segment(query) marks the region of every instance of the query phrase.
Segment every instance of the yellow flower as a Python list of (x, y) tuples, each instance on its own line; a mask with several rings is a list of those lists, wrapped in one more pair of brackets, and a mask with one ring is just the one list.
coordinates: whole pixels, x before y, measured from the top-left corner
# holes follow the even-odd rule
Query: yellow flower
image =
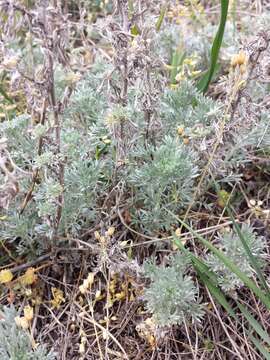
[(219, 207), (224, 208), (227, 204), (230, 197), (230, 194), (225, 190), (220, 190), (218, 193), (218, 198), (217, 202)]
[(33, 318), (33, 307), (32, 307), (29, 305), (28, 305), (24, 307), (24, 318), (29, 322), (31, 322)]
[(13, 275), (11, 271), (7, 269), (0, 271), (0, 283), (4, 284), (9, 282), (13, 279)]
[(63, 291), (57, 288), (53, 287), (52, 286), (51, 292), (52, 290), (53, 299), (51, 300), (52, 308), (56, 308), (58, 309), (60, 307), (61, 303), (65, 301), (65, 299), (63, 295)]
[(176, 81), (179, 82), (185, 79), (185, 76), (183, 71), (182, 71), (176, 75), (175, 78)]
[(25, 273), (20, 279), (20, 283), (25, 286), (30, 285), (31, 285), (37, 281), (37, 275), (35, 273), (35, 269), (31, 267), (27, 269)]
[(182, 136), (184, 133), (184, 128), (185, 127), (181, 126), (177, 128), (177, 131), (178, 135)]
[(126, 292), (125, 291), (121, 291), (121, 292), (115, 294), (115, 299), (120, 300), (118, 301), (122, 300), (126, 298)]
[(113, 227), (109, 227), (107, 231), (107, 235), (110, 236), (112, 236), (114, 234), (115, 230), (115, 228)]

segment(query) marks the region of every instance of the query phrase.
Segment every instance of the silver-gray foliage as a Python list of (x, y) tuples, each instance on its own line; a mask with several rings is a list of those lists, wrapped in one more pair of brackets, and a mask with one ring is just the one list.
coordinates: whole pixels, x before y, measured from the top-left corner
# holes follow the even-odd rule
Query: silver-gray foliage
[(49, 352), (42, 346), (38, 346), (36, 350), (32, 349), (31, 341), (29, 335), (23, 330), (18, 327), (15, 322), (15, 317), (18, 315), (16, 311), (13, 307), (4, 307), (0, 312), (0, 356), (1, 360), (55, 360), (54, 352)]
[(145, 265), (145, 270), (146, 276), (150, 278), (151, 282), (149, 287), (145, 291), (144, 298), (146, 301), (147, 310), (151, 312), (156, 323), (161, 326), (168, 326), (177, 324), (181, 324), (185, 320), (199, 321), (203, 315), (203, 309), (198, 300), (198, 290), (191, 276), (185, 274), (189, 261), (190, 260), (179, 253), (170, 259), (169, 266), (157, 266), (151, 262), (147, 262)]
[[(255, 272), (250, 263), (249, 258), (238, 235), (231, 231), (229, 232), (218, 236), (220, 249), (223, 253), (250, 278)], [(211, 270), (217, 275), (218, 283), (225, 292), (231, 292), (236, 290), (244, 285), (237, 275), (233, 273), (226, 267), (222, 261), (217, 258), (214, 254), (209, 254), (206, 261)], [(243, 224), (241, 230), (242, 234), (246, 241), (251, 251), (257, 262), (261, 265), (263, 264), (263, 259), (265, 244), (265, 238), (255, 235), (253, 228), (246, 224)]]

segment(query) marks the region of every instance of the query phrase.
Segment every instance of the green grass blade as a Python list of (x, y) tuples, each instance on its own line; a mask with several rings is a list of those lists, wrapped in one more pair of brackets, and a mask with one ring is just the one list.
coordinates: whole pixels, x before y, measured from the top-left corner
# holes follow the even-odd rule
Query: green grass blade
[(180, 49), (176, 49), (172, 56), (171, 67), (172, 69), (170, 75), (170, 80), (171, 84), (175, 84), (176, 82), (175, 78), (177, 74), (178, 68), (183, 62), (185, 57), (185, 53), (182, 53)]
[(237, 320), (237, 317), (233, 309), (230, 305), (222, 291), (216, 286), (212, 283), (210, 279), (204, 274), (200, 273), (201, 272), (197, 270), (198, 275), (201, 280), (209, 290), (211, 294), (216, 300), (227, 312), (230, 316), (236, 320)]
[(189, 256), (191, 260), (194, 267), (196, 266), (196, 270), (198, 270), (201, 274), (206, 275), (209, 279), (214, 285), (214, 286), (218, 286), (218, 282), (217, 277), (214, 273), (210, 271), (208, 266), (199, 258), (197, 257), (191, 252), (185, 248), (185, 247), (179, 239), (176, 239), (174, 242), (176, 246), (188, 256)]
[(13, 104), (13, 100), (8, 96), (6, 92), (2, 86), (1, 84), (0, 87), (0, 93), (9, 103)]
[(128, 0), (128, 12), (129, 18), (131, 18), (134, 12), (134, 9), (133, 0)]
[(253, 335), (249, 335), (250, 338), (253, 343), (260, 352), (265, 358), (266, 360), (270, 360), (270, 354), (269, 349), (268, 349), (259, 342)]
[(247, 287), (254, 292), (267, 307), (269, 310), (270, 308), (270, 298), (264, 294), (264, 292), (248, 277), (226, 256), (223, 253), (223, 252), (218, 249), (214, 246), (208, 241), (199, 235), (194, 232), (190, 227), (180, 220), (180, 221), (184, 227), (185, 226), (189, 231), (193, 232), (201, 242), (219, 258), (232, 272), (236, 274)]
[(262, 339), (270, 346), (270, 337), (267, 332), (263, 329), (259, 322), (249, 313), (243, 305), (238, 302), (237, 303), (237, 304), (240, 310), (244, 316), (251, 326)]
[(246, 252), (250, 262), (257, 274), (259, 280), (266, 291), (269, 297), (270, 297), (270, 291), (263, 274), (257, 261), (255, 257), (252, 253), (241, 230), (239, 226), (236, 222), (234, 218), (231, 210), (229, 205), (227, 203), (227, 211), (233, 223), (236, 232), (239, 237)]
[(167, 5), (163, 5), (161, 8), (161, 11), (158, 19), (156, 23), (156, 31), (159, 32), (165, 16), (167, 8)]
[[(215, 275), (210, 271), (205, 263), (194, 255), (188, 250), (184, 246), (178, 238), (175, 243), (179, 248), (181, 250), (189, 256), (190, 256), (193, 266), (197, 273), (199, 278), (203, 284), (207, 287), (213, 297), (227, 312), (241, 327), (242, 324), (231, 306), (223, 293), (216, 285)], [(266, 332), (261, 326), (247, 310), (244, 306), (237, 302), (237, 304), (241, 312), (245, 317), (248, 321), (251, 326), (262, 339), (269, 345), (270, 338)], [(269, 356), (269, 352), (266, 347), (262, 345), (260, 341), (255, 338), (244, 326), (243, 329), (247, 332), (249, 337), (253, 343), (262, 355), (268, 360), (270, 360)]]
[[(197, 273), (200, 279), (205, 285), (209, 290), (211, 294), (215, 299), (227, 312), (239, 325), (242, 325), (237, 316), (235, 312), (227, 300), (225, 296), (222, 291), (218, 288), (203, 274), (202, 275), (198, 270)], [(250, 324), (259, 336), (268, 344), (270, 339), (267, 333), (263, 330), (261, 326), (249, 313), (240, 303), (241, 309), (238, 303), (240, 310), (246, 318)], [(268, 349), (257, 339), (253, 335), (249, 333), (248, 336), (255, 346), (260, 353), (268, 360), (270, 360), (270, 354)], [(243, 329), (247, 332), (249, 332), (244, 326), (243, 325)]]
[(206, 74), (201, 78), (197, 85), (197, 87), (200, 91), (205, 92), (206, 92), (208, 88), (214, 74), (218, 58), (218, 57), (222, 42), (227, 18), (229, 2), (229, 0), (221, 0), (221, 17), (219, 27), (213, 42), (211, 52), (211, 60), (210, 67)]
[(170, 213), (189, 231), (204, 245), (218, 257), (225, 265), (229, 269), (238, 276), (241, 281), (263, 302), (268, 309), (270, 309), (270, 297), (264, 293), (261, 289), (244, 273), (226, 256), (225, 256), (223, 252), (218, 249), (208, 241), (205, 239), (184, 222), (178, 217), (170, 211), (166, 210)]
[[(233, 224), (235, 230), (242, 244), (251, 264), (256, 272), (258, 279), (259, 279), (262, 286), (265, 290), (269, 298), (270, 298), (270, 291), (264, 276), (259, 265), (257, 260), (254, 255), (253, 255), (245, 238), (243, 234), (239, 225), (235, 220), (230, 206), (229, 202), (230, 196), (225, 206), (225, 210), (226, 210)], [(221, 191), (219, 184), (216, 182), (214, 178), (212, 178), (217, 193), (220, 193)]]
[(225, 296), (222, 291), (218, 287), (218, 283), (216, 275), (210, 271), (207, 265), (199, 258), (194, 255), (188, 250), (184, 246), (178, 238), (175, 242), (176, 246), (190, 257), (193, 265), (202, 283), (208, 288), (210, 292), (213, 296), (226, 311), (227, 311), (236, 321), (237, 317), (234, 311), (228, 302)]

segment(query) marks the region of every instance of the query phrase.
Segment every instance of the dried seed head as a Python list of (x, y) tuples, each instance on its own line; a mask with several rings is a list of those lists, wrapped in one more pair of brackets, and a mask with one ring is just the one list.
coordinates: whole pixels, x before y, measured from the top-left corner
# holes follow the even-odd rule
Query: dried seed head
[(247, 56), (244, 51), (241, 50), (238, 54), (234, 55), (231, 60), (231, 65), (232, 67), (236, 67), (237, 65), (240, 66), (247, 63)]
[(115, 228), (113, 227), (109, 227), (107, 231), (108, 236), (112, 236), (114, 234), (115, 230)]
[(17, 316), (16, 318), (15, 316), (15, 322), (18, 327), (20, 327), (25, 330), (29, 328), (29, 323), (25, 317), (21, 317)]
[(33, 307), (32, 307), (29, 305), (28, 305), (24, 307), (24, 318), (29, 322), (31, 322), (33, 318)]

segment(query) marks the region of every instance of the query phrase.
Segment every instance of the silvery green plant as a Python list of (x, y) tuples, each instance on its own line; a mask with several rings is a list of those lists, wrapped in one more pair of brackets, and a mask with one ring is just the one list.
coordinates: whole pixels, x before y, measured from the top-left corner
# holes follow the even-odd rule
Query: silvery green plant
[(130, 174), (130, 182), (134, 188), (134, 200), (137, 204), (134, 215), (137, 219), (137, 223), (143, 225), (146, 231), (152, 230), (160, 230), (164, 228), (168, 230), (175, 220), (167, 211), (168, 209), (175, 214), (190, 201), (193, 187), (195, 179), (198, 173), (198, 169), (196, 165), (196, 155), (177, 139), (167, 136), (163, 140), (158, 147), (150, 146), (146, 149), (142, 149), (137, 158), (137, 164), (132, 164), (133, 171)]
[(251, 124), (249, 129), (241, 129), (241, 132), (235, 134), (233, 138), (233, 145), (230, 144), (230, 149), (228, 149), (224, 162), (225, 162), (225, 166), (230, 167), (246, 163), (250, 163), (252, 160), (252, 156), (257, 155), (263, 157), (268, 155), (270, 150), (270, 134), (269, 117), (269, 113), (264, 112)]
[(198, 290), (191, 276), (187, 275), (186, 273), (189, 263), (189, 259), (181, 253), (175, 255), (170, 257), (168, 266), (162, 265), (158, 266), (151, 262), (146, 262), (144, 266), (145, 274), (151, 281), (149, 287), (145, 290), (144, 299), (146, 302), (146, 306), (148, 311), (153, 314), (153, 318), (157, 325), (162, 326), (169, 326), (182, 323), (186, 320), (190, 321), (199, 321), (203, 316), (203, 308), (198, 299)]
[[(61, 134), (61, 154), (56, 154), (53, 147), (45, 143), (42, 154), (37, 153), (37, 143), (41, 136), (46, 137), (50, 129), (45, 125), (33, 125), (28, 115), (21, 115), (1, 124), (0, 133), (8, 139), (8, 149), (18, 165), (24, 169), (39, 169), (39, 183), (35, 187), (33, 194), (34, 201), (30, 202), (20, 217), (17, 211), (23, 199), (19, 196), (7, 212), (9, 217), (3, 222), (0, 231), (1, 236), (17, 243), (19, 253), (27, 252), (28, 254), (41, 253), (44, 242), (43, 238), (51, 236), (52, 227), (48, 219), (55, 213), (59, 194), (63, 192), (65, 199), (59, 231), (77, 236), (82, 229), (94, 222), (98, 207), (111, 185), (115, 166), (115, 142), (111, 135), (109, 120), (116, 121), (124, 116), (138, 124), (134, 138), (130, 141), (131, 146), (126, 164), (117, 170), (117, 181), (123, 182), (134, 194), (131, 205), (134, 223), (149, 232), (167, 229), (176, 221), (166, 212), (165, 207), (174, 213), (184, 208), (190, 199), (195, 179), (199, 171), (196, 151), (183, 144), (176, 131), (178, 125), (188, 116), (190, 126), (203, 121), (209, 125), (214, 117), (213, 102), (198, 94), (192, 83), (184, 83), (176, 90), (169, 90), (160, 95), (161, 108), (157, 107), (157, 111), (160, 115), (160, 123), (156, 130), (155, 144), (151, 143), (152, 137), (145, 141), (145, 132), (144, 115), (138, 108), (137, 100), (142, 90), (131, 87), (127, 105), (124, 109), (116, 105), (109, 107), (106, 90), (101, 93), (96, 91), (104, 73), (111, 69), (111, 65), (100, 60), (80, 82), (70, 98), (69, 106), (65, 109)], [(65, 161), (64, 188), (54, 179), (54, 162)], [(20, 182), (21, 193), (27, 193), (31, 185), (31, 176), (25, 176)]]
[[(220, 250), (223, 251), (226, 256), (249, 277), (251, 277), (255, 274), (255, 270), (251, 265), (248, 256), (238, 235), (230, 231), (218, 236)], [(218, 283), (224, 292), (232, 293), (244, 285), (237, 275), (233, 273), (213, 254), (209, 254), (206, 261), (209, 267), (217, 276)], [(241, 230), (243, 236), (253, 255), (260, 266), (263, 266), (263, 258), (265, 254), (265, 238), (256, 235), (252, 227), (246, 224), (243, 224)]]
[(38, 346), (34, 351), (32, 348), (30, 336), (22, 329), (17, 326), (15, 322), (15, 317), (18, 315), (14, 307), (4, 307), (0, 312), (0, 356), (1, 360), (54, 360), (56, 359), (52, 351), (48, 352), (43, 346)]
[[(170, 229), (175, 222), (174, 218), (167, 210), (176, 215), (189, 203), (200, 165), (198, 152), (191, 146), (185, 146), (177, 133), (177, 126), (184, 126), (186, 136), (201, 139), (209, 135), (213, 123), (217, 114), (217, 107), (213, 101), (199, 94), (192, 82), (183, 82), (175, 89), (164, 89), (166, 79), (159, 70), (159, 59), (154, 58), (152, 51), (158, 40), (152, 24), (147, 24), (147, 28), (135, 40), (132, 44), (124, 43), (127, 48), (127, 69), (128, 78), (121, 78), (123, 68), (97, 54), (95, 63), (90, 70), (71, 73), (57, 60), (54, 67), (54, 84), (56, 97), (64, 100), (57, 106), (51, 107), (46, 114), (44, 123), (34, 123), (35, 113), (21, 115), (2, 122), (0, 126), (0, 135), (8, 139), (8, 149), (16, 164), (28, 174), (19, 179), (20, 191), (5, 213), (6, 217), (1, 221), (0, 236), (7, 241), (12, 241), (18, 253), (34, 256), (44, 251), (49, 239), (57, 238), (56, 229), (59, 236), (68, 235), (75, 237), (80, 236), (81, 231), (96, 223), (105, 198), (112, 188), (119, 182), (124, 192), (130, 194), (129, 202), (133, 225), (151, 233)], [(55, 131), (58, 127), (53, 125), (53, 110), (57, 108), (61, 123), (58, 144), (55, 140)], [(30, 199), (21, 213), (20, 211), (26, 196), (33, 184), (33, 175), (38, 172)], [(112, 44), (120, 54), (123, 49), (116, 30), (115, 36), (118, 40)], [(42, 62), (42, 53), (37, 45), (34, 55)], [(38, 101), (34, 110), (40, 113), (42, 102)], [(122, 81), (128, 86), (123, 95), (119, 93), (123, 86)], [(64, 166), (64, 171), (60, 171), (59, 165)], [(59, 181), (59, 174), (64, 177)]]
[(202, 139), (213, 132), (213, 124), (220, 113), (219, 108), (220, 104), (205, 96), (200, 93), (192, 82), (184, 80), (174, 89), (166, 89), (162, 98), (160, 109), (163, 126), (166, 128), (163, 130), (170, 134), (176, 134), (178, 127), (183, 127), (186, 135), (192, 138), (198, 138)]

